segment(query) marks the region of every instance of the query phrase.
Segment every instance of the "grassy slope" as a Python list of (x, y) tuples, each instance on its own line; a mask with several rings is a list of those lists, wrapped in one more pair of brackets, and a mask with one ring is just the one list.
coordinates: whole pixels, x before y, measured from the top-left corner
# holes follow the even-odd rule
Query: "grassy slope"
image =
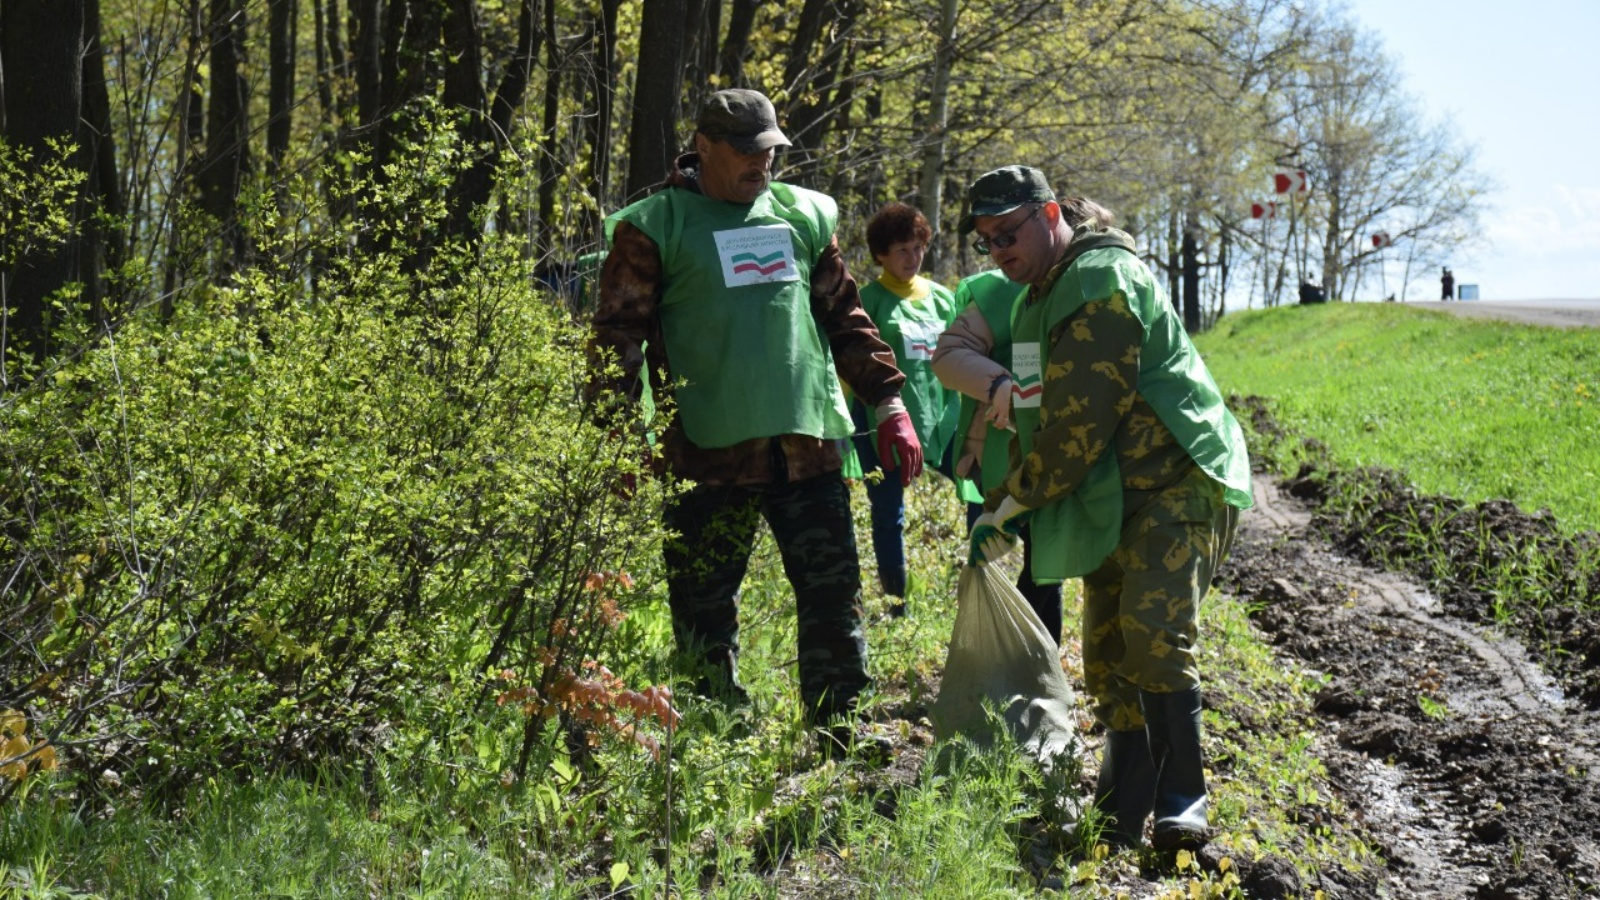
[(1397, 304), (1329, 304), (1254, 311), (1228, 316), (1198, 342), (1219, 383), (1227, 393), (1256, 394), (1274, 399), (1280, 423), (1295, 433), (1323, 441), (1341, 466), (1378, 464), (1404, 471), (1423, 492), (1448, 494), (1465, 500), (1508, 499), (1531, 511), (1547, 506), (1569, 531), (1600, 529), (1600, 492), (1593, 489), (1600, 466), (1600, 331), (1545, 328), (1465, 319)]

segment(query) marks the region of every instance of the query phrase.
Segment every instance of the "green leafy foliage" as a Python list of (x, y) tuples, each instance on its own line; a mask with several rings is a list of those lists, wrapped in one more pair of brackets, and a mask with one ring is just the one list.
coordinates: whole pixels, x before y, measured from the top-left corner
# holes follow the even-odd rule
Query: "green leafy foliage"
[(62, 242), (73, 233), (77, 226), (70, 213), (70, 203), (84, 179), (84, 173), (69, 166), (71, 147), (51, 143), (51, 154), (39, 160), (26, 148), (15, 147), (0, 139), (0, 269), (7, 269), (22, 261), (41, 247)]
[[(365, 754), (404, 720), (423, 741), (449, 742), (477, 710), (491, 709), (501, 669), (544, 689), (577, 671), (612, 637), (619, 617), (646, 591), (612, 585), (598, 597), (594, 575), (632, 570), (647, 584), (659, 529), (648, 510), (660, 487), (647, 485), (639, 503), (620, 503), (611, 490), (619, 470), (637, 470), (636, 452), (595, 425), (583, 397), (582, 333), (536, 288), (530, 267), (512, 243), (441, 244), (423, 261), (397, 253), (355, 253), (334, 234), (318, 239), (329, 265), (320, 273), (247, 271), (227, 285), (184, 295), (166, 322), (148, 311), (0, 406), (0, 557), (8, 601), (0, 622), (12, 645), (0, 660), (0, 708), (23, 710), (58, 746), (74, 745), (86, 772), (110, 768), (145, 784), (176, 785), (218, 768), (299, 764)], [(443, 209), (432, 201), (454, 161), (424, 141), (411, 156), (411, 178), (391, 182), (379, 221), (396, 236), (427, 231)], [(521, 739), (520, 770), (553, 738), (533, 719), (506, 724)]]

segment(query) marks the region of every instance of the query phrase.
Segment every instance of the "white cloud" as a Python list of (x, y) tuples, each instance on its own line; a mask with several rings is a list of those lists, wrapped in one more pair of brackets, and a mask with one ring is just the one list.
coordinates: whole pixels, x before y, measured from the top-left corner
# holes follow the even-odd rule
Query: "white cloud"
[(1600, 187), (1554, 184), (1538, 204), (1509, 205), (1505, 211), (1488, 217), (1488, 234), (1497, 255), (1516, 257), (1543, 258), (1578, 253), (1593, 253), (1600, 262)]

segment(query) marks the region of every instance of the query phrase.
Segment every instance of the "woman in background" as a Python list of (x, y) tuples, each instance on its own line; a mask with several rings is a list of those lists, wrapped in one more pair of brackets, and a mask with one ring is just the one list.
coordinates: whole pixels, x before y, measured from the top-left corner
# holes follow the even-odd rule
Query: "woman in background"
[[(879, 330), (880, 336), (894, 350), (896, 366), (907, 376), (901, 394), (929, 465), (950, 477), (953, 460), (950, 447), (959, 411), (959, 395), (945, 388), (933, 372), (931, 358), (940, 335), (955, 317), (958, 309), (953, 293), (919, 274), (932, 231), (921, 211), (898, 201), (884, 206), (867, 223), (867, 246), (882, 270), (878, 278), (860, 286), (861, 303)], [(904, 488), (899, 478), (883, 477), (865, 484), (870, 503), (872, 541), (883, 592), (893, 598), (891, 614), (902, 615), (908, 579), (904, 542)], [(856, 436), (853, 445), (863, 473), (881, 467), (873, 441), (868, 437)], [(858, 435), (867, 432), (868, 415), (859, 402), (851, 401)], [(981, 510), (981, 506), (969, 514), (969, 523)]]

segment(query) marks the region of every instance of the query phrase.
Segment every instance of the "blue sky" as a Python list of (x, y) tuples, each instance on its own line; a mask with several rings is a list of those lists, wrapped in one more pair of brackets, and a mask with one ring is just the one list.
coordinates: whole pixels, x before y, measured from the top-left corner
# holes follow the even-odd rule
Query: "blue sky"
[[(1377, 34), (1402, 72), (1406, 87), (1431, 119), (1451, 122), (1465, 141), (1477, 147), (1479, 168), (1498, 184), (1481, 217), (1489, 242), (1451, 262), (1459, 283), (1477, 283), (1483, 300), (1600, 299), (1600, 0), (1527, 0), (1518, 4), (1480, 0), (1348, 0), (1350, 18)], [(1410, 284), (1411, 299), (1438, 299), (1438, 274), (1436, 270)], [(1388, 275), (1393, 290), (1400, 274), (1397, 268)]]

